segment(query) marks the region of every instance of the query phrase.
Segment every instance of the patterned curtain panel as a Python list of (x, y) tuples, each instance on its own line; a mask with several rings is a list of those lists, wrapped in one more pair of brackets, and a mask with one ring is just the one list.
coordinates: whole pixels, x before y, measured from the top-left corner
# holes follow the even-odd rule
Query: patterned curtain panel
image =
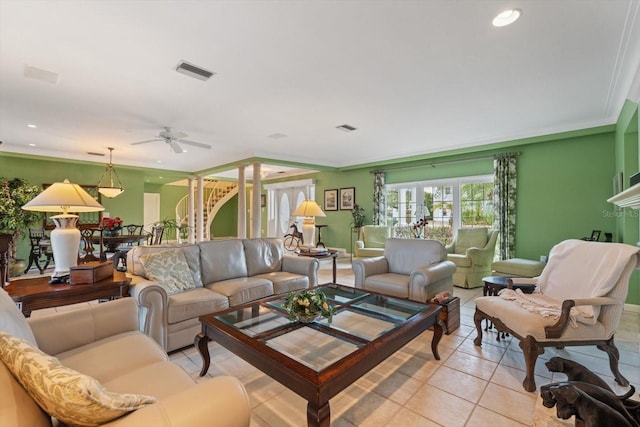
[(515, 255), (515, 235), (517, 184), (516, 159), (519, 153), (506, 153), (494, 156), (494, 193), (495, 221), (494, 228), (499, 230), (499, 255), (501, 260), (513, 258)]
[(374, 178), (373, 193), (373, 225), (385, 225), (386, 205), (386, 201), (384, 192), (385, 178), (385, 171), (373, 171)]

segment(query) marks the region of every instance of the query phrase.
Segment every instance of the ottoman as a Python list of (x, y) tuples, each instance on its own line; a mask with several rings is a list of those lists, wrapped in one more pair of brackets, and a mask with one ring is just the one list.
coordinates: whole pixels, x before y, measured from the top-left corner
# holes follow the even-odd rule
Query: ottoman
[(498, 276), (529, 277), (535, 277), (540, 275), (545, 265), (545, 263), (537, 261), (518, 258), (511, 259), (493, 262), (492, 265), (493, 275)]

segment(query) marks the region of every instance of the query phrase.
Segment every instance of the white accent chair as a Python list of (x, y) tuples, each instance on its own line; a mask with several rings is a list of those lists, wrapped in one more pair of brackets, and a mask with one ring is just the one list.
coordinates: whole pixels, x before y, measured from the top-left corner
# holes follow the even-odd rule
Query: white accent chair
[(556, 347), (594, 345), (608, 354), (610, 367), (617, 383), (626, 387), (629, 383), (618, 371), (619, 353), (614, 343), (614, 336), (621, 317), (632, 271), (639, 266), (638, 252), (640, 248), (626, 244), (589, 242), (578, 240), (568, 240), (558, 244), (551, 250), (548, 262), (539, 278), (512, 278), (512, 283), (533, 283), (537, 285), (535, 293), (527, 296), (511, 289), (502, 290), (499, 296), (487, 296), (477, 298), (474, 318), (477, 334), (474, 344), (479, 347), (483, 344), (482, 320), (491, 320), (498, 331), (508, 333), (520, 341), (519, 345), (523, 352), (526, 370), (523, 386), (527, 391), (535, 391), (534, 369), (538, 356), (544, 353), (546, 347)]
[(403, 239), (391, 238), (386, 240), (384, 248), (383, 256), (352, 261), (352, 267), (355, 277), (355, 287), (396, 297), (408, 299), (424, 303), (437, 294), (444, 291), (453, 292), (452, 277), (455, 271), (455, 264), (446, 260), (446, 252), (444, 246), (440, 241), (427, 239)]

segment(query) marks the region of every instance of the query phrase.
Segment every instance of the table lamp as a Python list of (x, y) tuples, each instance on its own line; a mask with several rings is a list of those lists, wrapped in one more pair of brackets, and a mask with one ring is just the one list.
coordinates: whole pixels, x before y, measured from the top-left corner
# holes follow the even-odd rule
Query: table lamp
[(315, 217), (326, 217), (326, 215), (315, 201), (311, 200), (304, 200), (295, 210), (291, 215), (304, 217), (302, 227), (303, 238), (305, 246), (312, 247), (314, 246), (315, 230)]
[(66, 281), (70, 272), (70, 267), (77, 265), (79, 246), (81, 236), (80, 231), (76, 226), (79, 216), (68, 212), (92, 212), (105, 210), (103, 206), (78, 185), (72, 183), (66, 179), (62, 182), (54, 183), (33, 199), (22, 207), (22, 209), (41, 212), (63, 212), (61, 214), (51, 217), (56, 227), (50, 234), (50, 238), (55, 265), (54, 272), (51, 283), (62, 283)]

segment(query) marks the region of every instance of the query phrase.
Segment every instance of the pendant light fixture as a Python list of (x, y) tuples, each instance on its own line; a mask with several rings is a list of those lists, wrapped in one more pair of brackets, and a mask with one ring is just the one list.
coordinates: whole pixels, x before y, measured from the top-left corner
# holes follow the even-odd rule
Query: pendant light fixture
[[(99, 193), (109, 198), (114, 198), (121, 194), (124, 190), (122, 186), (121, 182), (113, 166), (112, 161), (112, 153), (115, 148), (109, 147), (108, 148), (110, 152), (109, 157), (109, 162), (103, 175), (97, 185)], [(108, 186), (102, 184), (103, 181), (107, 175), (107, 173), (109, 177)], [(117, 180), (118, 187), (114, 187), (113, 176), (114, 174)]]

